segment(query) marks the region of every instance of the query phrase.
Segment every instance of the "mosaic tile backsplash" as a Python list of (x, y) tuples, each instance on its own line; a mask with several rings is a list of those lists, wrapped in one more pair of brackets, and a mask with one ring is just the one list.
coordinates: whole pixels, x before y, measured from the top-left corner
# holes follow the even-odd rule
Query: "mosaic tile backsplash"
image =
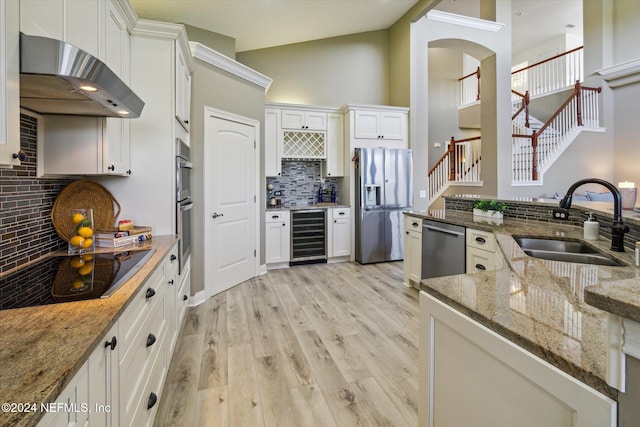
[(33, 117), (21, 114), (20, 119), (20, 145), (28, 157), (20, 166), (16, 166), (11, 169), (0, 169), (0, 273), (4, 272), (51, 252), (66, 247), (66, 242), (59, 238), (51, 222), (50, 213), (56, 197), (60, 190), (71, 182), (71, 179), (41, 179), (36, 177), (36, 141), (37, 121)]
[[(282, 162), (282, 172), (280, 177), (267, 178), (267, 184), (273, 184), (275, 191), (282, 191), (282, 196), (275, 196), (281, 200), (283, 207), (297, 207), (306, 206), (317, 203), (319, 188), (321, 180), (321, 161), (309, 161), (287, 160)], [(337, 186), (339, 178), (324, 178), (324, 185), (326, 201), (329, 201), (329, 192), (332, 184)], [(339, 193), (337, 196), (339, 202), (341, 196)], [(267, 202), (270, 195), (267, 192)]]

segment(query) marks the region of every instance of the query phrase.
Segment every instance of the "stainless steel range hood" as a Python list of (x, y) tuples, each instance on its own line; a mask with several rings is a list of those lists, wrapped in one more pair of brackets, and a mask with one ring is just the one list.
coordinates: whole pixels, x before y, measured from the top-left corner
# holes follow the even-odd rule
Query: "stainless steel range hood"
[(32, 36), (20, 33), (20, 103), (22, 107), (43, 114), (54, 114), (130, 118), (139, 118), (145, 103), (102, 62), (90, 54), (70, 44), (57, 40), (44, 37)]

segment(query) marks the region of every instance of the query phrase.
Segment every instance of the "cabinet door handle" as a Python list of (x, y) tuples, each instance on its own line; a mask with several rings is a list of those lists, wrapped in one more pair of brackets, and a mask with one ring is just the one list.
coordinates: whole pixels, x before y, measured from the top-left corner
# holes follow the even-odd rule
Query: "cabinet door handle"
[(170, 257), (170, 261), (175, 261), (177, 258), (178, 257), (174, 254), (173, 253)]
[(475, 267), (476, 268), (479, 270), (486, 270), (486, 267), (484, 265), (480, 264), (476, 264)]
[(188, 125), (189, 124), (189, 120), (184, 120), (184, 123)]
[(146, 299), (148, 299), (152, 297), (156, 294), (155, 290), (152, 288), (148, 288), (145, 295)]
[(484, 238), (480, 237), (476, 237), (475, 240), (480, 243), (486, 243), (486, 240)]
[(106, 341), (104, 346), (106, 347), (104, 348), (110, 347), (111, 351), (115, 349), (117, 344), (117, 340), (115, 336), (114, 335), (110, 341)]
[(343, 216), (345, 215), (345, 212), (339, 212), (338, 215)]
[(156, 336), (151, 333), (150, 333), (147, 338), (146, 343), (146, 347), (150, 347), (151, 346), (155, 343), (157, 339)]
[(156, 394), (152, 392), (151, 391), (148, 401), (147, 408), (148, 410), (154, 407), (157, 402), (158, 398)]
[(171, 286), (172, 285), (174, 284), (174, 280), (173, 279), (168, 282)]
[(416, 222), (413, 222), (412, 225), (413, 227), (417, 227), (420, 225)]
[(274, 215), (273, 214), (272, 219), (279, 219), (279, 215)]
[(185, 301), (189, 298), (188, 297), (185, 293), (185, 295), (183, 295), (183, 301)]

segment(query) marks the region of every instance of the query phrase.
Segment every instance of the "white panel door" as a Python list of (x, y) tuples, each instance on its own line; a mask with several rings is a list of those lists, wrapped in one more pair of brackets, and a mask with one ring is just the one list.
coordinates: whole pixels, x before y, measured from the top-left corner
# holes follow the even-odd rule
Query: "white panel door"
[(214, 295), (255, 276), (256, 270), (256, 179), (256, 127), (208, 114), (205, 125), (205, 151), (206, 155), (205, 190), (208, 208), (205, 213), (208, 224), (205, 265), (205, 286), (209, 295)]

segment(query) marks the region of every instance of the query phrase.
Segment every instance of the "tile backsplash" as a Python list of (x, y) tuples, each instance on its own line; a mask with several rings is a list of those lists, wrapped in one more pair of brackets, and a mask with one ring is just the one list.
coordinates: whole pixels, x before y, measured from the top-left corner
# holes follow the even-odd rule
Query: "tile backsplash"
[(73, 179), (45, 179), (37, 178), (36, 164), (37, 122), (35, 118), (21, 113), (20, 118), (20, 146), (27, 156), (20, 166), (15, 166), (11, 169), (0, 169), (0, 273), (4, 272), (51, 252), (66, 247), (66, 243), (57, 234), (52, 224), (50, 214), (55, 199), (60, 190), (70, 183)]
[[(267, 178), (267, 184), (273, 184), (275, 191), (282, 190), (282, 196), (275, 196), (282, 200), (282, 206), (287, 207), (294, 207), (307, 206), (317, 202), (319, 187), (321, 180), (321, 161), (286, 160), (282, 162), (282, 172), (280, 177)], [(326, 191), (327, 198), (332, 184), (337, 186), (339, 178), (324, 178), (324, 187)], [(267, 202), (269, 198), (269, 194), (267, 192)], [(338, 194), (338, 201), (340, 201), (340, 194)]]

